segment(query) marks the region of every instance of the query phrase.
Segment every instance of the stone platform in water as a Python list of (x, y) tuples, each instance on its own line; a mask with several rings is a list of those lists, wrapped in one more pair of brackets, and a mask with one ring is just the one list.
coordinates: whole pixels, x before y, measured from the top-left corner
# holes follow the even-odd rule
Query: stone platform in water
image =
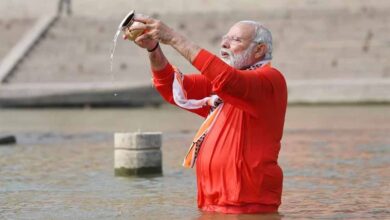
[(115, 161), (114, 165), (115, 169), (115, 176), (137, 176), (155, 174), (162, 174), (162, 153), (161, 149), (162, 143), (162, 132), (137, 132), (135, 133), (115, 133), (114, 140), (115, 154)]
[(9, 135), (5, 136), (0, 136), (0, 145), (2, 145), (15, 144), (16, 142), (16, 137), (12, 135)]

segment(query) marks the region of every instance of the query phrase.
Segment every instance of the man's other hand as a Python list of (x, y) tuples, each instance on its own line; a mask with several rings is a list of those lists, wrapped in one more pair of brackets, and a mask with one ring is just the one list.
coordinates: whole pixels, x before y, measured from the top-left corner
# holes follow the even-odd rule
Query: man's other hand
[[(144, 33), (137, 37), (135, 41), (142, 41), (148, 39), (152, 39), (160, 42), (164, 44), (171, 44), (173, 39), (174, 39), (176, 32), (161, 21), (142, 14), (136, 14), (134, 18), (134, 21), (144, 23), (146, 27), (146, 31)], [(138, 29), (135, 27), (130, 27), (129, 30), (132, 31)]]

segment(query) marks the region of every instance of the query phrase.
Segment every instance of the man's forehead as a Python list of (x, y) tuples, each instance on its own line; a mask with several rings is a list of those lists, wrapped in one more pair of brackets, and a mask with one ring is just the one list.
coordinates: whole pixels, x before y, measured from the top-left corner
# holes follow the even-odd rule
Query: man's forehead
[(237, 22), (239, 23), (234, 24), (230, 29), (228, 33), (229, 34), (242, 37), (246, 37), (249, 38), (253, 36), (254, 32), (254, 26), (250, 24), (241, 22)]

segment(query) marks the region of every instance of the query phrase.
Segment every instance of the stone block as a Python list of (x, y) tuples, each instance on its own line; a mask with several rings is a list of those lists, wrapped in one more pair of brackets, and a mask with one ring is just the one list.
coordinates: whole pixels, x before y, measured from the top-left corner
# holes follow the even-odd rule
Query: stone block
[(0, 137), (0, 145), (13, 144), (17, 143), (16, 142), (16, 137), (12, 135), (8, 135), (10, 136), (6, 136)]
[(139, 132), (137, 133), (117, 133), (115, 134), (114, 143), (116, 149), (132, 149), (136, 150), (145, 149), (158, 149), (161, 147), (162, 141), (162, 137), (161, 139), (162, 133), (160, 132)]
[(157, 166), (161, 167), (162, 163), (162, 153), (160, 149), (138, 150), (137, 150), (116, 149), (115, 152), (115, 168), (119, 168), (123, 167), (128, 168), (152, 167), (157, 167)]
[(139, 132), (137, 133), (116, 133), (114, 139), (115, 143), (114, 163), (115, 175), (120, 176), (142, 175), (145, 174), (162, 174), (162, 165), (161, 138), (161, 132), (145, 132), (141, 133)]

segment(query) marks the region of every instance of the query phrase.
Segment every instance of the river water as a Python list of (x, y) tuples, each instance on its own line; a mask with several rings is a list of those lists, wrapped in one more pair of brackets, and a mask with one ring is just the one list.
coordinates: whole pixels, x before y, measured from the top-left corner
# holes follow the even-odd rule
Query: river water
[[(0, 135), (15, 134), (18, 142), (16, 145), (0, 145), (0, 219), (214, 219), (383, 219), (390, 218), (390, 174), (390, 106), (289, 106), (279, 162), (284, 172), (284, 187), (282, 204), (278, 214), (268, 215), (229, 215), (206, 213), (199, 211), (196, 206), (196, 183), (194, 171), (181, 167), (181, 162), (194, 133), (201, 122), (200, 118), (189, 113), (166, 106), (155, 108), (121, 109), (0, 109)], [(114, 177), (113, 162), (113, 132), (163, 131), (163, 175), (138, 178)]]

